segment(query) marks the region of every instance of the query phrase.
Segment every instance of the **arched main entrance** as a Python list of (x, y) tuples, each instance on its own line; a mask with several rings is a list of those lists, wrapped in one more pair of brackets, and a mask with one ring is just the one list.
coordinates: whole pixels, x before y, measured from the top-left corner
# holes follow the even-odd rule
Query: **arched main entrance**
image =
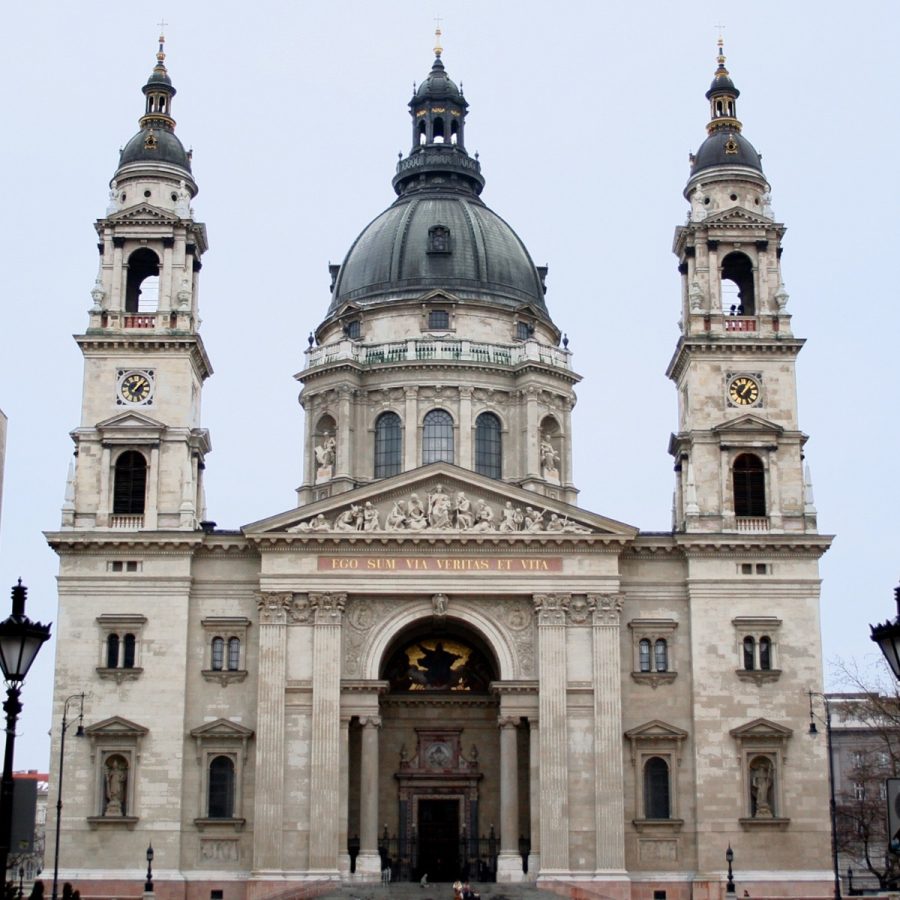
[[(501, 702), (498, 692), (500, 668), (488, 642), (467, 623), (429, 616), (402, 629), (387, 645), (381, 657), (378, 725), (373, 728), (373, 717), (357, 716), (349, 722), (348, 850), (352, 861), (357, 852), (366, 853), (356, 836), (365, 844), (365, 821), (372, 821), (372, 805), (377, 802), (379, 864), (390, 867), (394, 880), (417, 880), (427, 873), (429, 881), (451, 881), (461, 877), (480, 881), (495, 880), (501, 841), (501, 739), (498, 724)], [(528, 835), (529, 761), (528, 728), (517, 719), (511, 723), (512, 744), (507, 737), (506, 751), (516, 754), (519, 805), (523, 818), (522, 835)], [(365, 762), (374, 756), (378, 760), (377, 773)], [(527, 840), (521, 849), (527, 858)]]

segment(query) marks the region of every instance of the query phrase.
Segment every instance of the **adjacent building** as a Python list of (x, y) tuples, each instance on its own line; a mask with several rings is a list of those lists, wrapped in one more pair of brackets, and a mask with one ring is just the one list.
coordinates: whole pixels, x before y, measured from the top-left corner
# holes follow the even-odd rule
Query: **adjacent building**
[[(73, 685), (89, 684), (84, 740), (67, 746), (61, 875), (86, 894), (111, 895), (134, 888), (151, 842), (159, 897), (233, 900), (320, 889), (321, 882), (375, 878), (388, 865), (395, 879), (535, 881), (617, 898), (720, 896), (730, 844), (750, 895), (820, 896), (831, 884), (824, 743), (807, 740), (807, 690), (822, 691), (818, 561), (831, 539), (818, 533), (797, 413), (795, 365), (804, 340), (795, 336), (780, 264), (784, 226), (775, 216), (761, 160), (737, 119), (737, 96), (721, 47), (708, 97), (710, 119), (683, 192), (691, 214), (675, 231), (671, 309), (681, 315), (668, 368), (678, 409), (678, 432), (669, 439), (675, 474), (673, 528), (653, 533), (580, 506), (573, 465), (577, 369), (553, 315), (576, 300), (547, 292), (550, 280), (509, 224), (488, 206), (481, 163), (467, 151), (467, 99), (446, 72), (441, 49), (408, 103), (410, 150), (393, 172), (394, 202), (364, 228), (332, 275), (331, 293), (304, 360), (295, 360), (305, 416), (303, 478), (295, 506), (232, 531), (207, 521), (202, 478), (212, 444), (200, 417), (200, 396), (212, 370), (199, 329), (199, 283), (208, 234), (193, 212), (198, 187), (171, 114), (175, 94), (161, 43), (137, 133), (124, 147), (97, 230), (101, 265), (85, 332), (75, 337), (85, 361), (84, 395), (61, 526), (47, 537), (60, 558), (56, 711)], [(585, 272), (585, 294), (600, 292)]]

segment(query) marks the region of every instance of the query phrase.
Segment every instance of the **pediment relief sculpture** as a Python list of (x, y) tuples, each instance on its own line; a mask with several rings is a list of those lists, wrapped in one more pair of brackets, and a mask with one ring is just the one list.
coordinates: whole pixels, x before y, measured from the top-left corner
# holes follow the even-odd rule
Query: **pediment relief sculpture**
[(434, 532), (548, 534), (589, 534), (595, 531), (560, 514), (538, 507), (514, 505), (512, 501), (506, 501), (503, 505), (493, 504), (482, 498), (470, 498), (464, 490), (450, 490), (438, 482), (427, 494), (412, 492), (404, 499), (398, 499), (381, 509), (372, 501), (352, 503), (331, 519), (320, 513), (288, 529), (293, 532)]

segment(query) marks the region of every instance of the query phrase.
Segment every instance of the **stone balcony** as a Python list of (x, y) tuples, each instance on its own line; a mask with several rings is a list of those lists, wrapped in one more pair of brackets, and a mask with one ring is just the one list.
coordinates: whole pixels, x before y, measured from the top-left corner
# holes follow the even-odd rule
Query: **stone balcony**
[(571, 351), (533, 340), (512, 344), (490, 343), (451, 338), (411, 338), (406, 340), (372, 344), (345, 339), (307, 350), (306, 370), (342, 361), (352, 361), (361, 366), (380, 366), (386, 364), (432, 360), (442, 362), (467, 362), (511, 367), (530, 361), (571, 371)]

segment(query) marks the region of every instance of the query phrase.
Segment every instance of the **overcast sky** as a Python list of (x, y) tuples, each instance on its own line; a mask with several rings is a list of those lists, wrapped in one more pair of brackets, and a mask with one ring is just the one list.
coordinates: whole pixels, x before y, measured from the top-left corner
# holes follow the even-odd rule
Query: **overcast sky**
[[(466, 133), (469, 152), (479, 151), (487, 185), (482, 198), (522, 236), (537, 265), (549, 264), (547, 301), (552, 317), (569, 336), (581, 382), (574, 416), (575, 478), (583, 507), (647, 530), (669, 530), (674, 476), (666, 442), (676, 426), (676, 392), (664, 373), (678, 337), (680, 281), (671, 247), (674, 228), (685, 220), (688, 155), (705, 137), (718, 22), (722, 24), (745, 135), (762, 154), (777, 218), (788, 226), (782, 266), (796, 335), (809, 340), (798, 361), (800, 426), (805, 431), (821, 531), (838, 537), (822, 561), (824, 656), (875, 660), (867, 624), (894, 615), (892, 590), (898, 581), (898, 288), (892, 279), (898, 253), (898, 8), (894, 2), (617, 3), (595, 2), (297, 2), (209, 0), (164, 4), (30, 1), (5, 8), (2, 263), (0, 406), (10, 418), (0, 540), (0, 590), (24, 578), (32, 619), (56, 620), (55, 561), (40, 532), (57, 528), (80, 406), (82, 358), (70, 335), (84, 331), (97, 262), (94, 221), (103, 214), (120, 147), (136, 132), (162, 15), (167, 20), (167, 66), (178, 92), (173, 108), (179, 136), (194, 151), (195, 213), (208, 227), (210, 246), (201, 276), (202, 333), (216, 373), (205, 387), (203, 421), (213, 437), (206, 481), (209, 517), (228, 529), (291, 508), (300, 478), (302, 421), (293, 374), (302, 369), (307, 335), (328, 309), (328, 262), (340, 262), (358, 231), (393, 200), (391, 179), (399, 150), (408, 153), (410, 89), (430, 71), (435, 14), (443, 17), (444, 64), (471, 104)], [(24, 690), (16, 767), (46, 769), (53, 655), (66, 647), (45, 647)]]

